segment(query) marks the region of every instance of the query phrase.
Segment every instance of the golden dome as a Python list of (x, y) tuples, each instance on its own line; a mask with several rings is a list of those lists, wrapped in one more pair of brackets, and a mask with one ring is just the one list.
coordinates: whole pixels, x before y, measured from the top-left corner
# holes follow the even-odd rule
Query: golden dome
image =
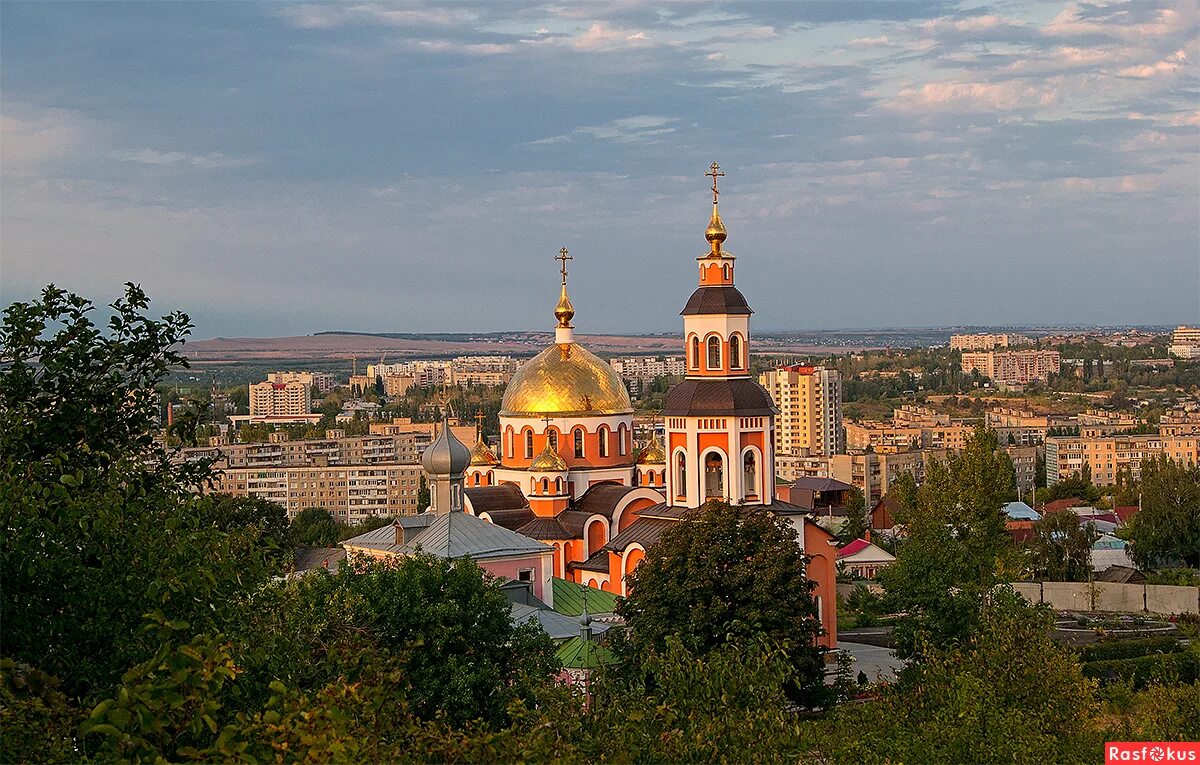
[(636, 460), (637, 464), (650, 464), (657, 465), (666, 463), (666, 455), (664, 449), (656, 437), (651, 442), (640, 454)]
[(562, 286), (560, 298), (554, 312), (555, 317), (559, 322), (558, 326), (565, 327), (571, 327), (570, 322), (574, 315), (574, 309), (568, 295), (565, 280)]
[(482, 439), (481, 437), (471, 451), (470, 466), (485, 466), (498, 464), (499, 460)]
[(713, 245), (713, 251), (717, 253), (720, 249), (720, 244), (726, 240), (727, 236), (726, 229), (719, 214), (717, 205), (714, 203), (713, 211), (710, 221), (705, 233), (705, 237), (708, 242)]
[(561, 456), (552, 449), (549, 440), (543, 450), (535, 457), (530, 466), (530, 471), (537, 472), (562, 472), (567, 470), (568, 466)]
[(632, 413), (633, 409), (628, 393), (622, 381), (610, 365), (578, 344), (572, 342), (552, 345), (519, 368), (507, 386), (502, 401), (500, 415), (510, 417), (579, 416), (600, 416)]

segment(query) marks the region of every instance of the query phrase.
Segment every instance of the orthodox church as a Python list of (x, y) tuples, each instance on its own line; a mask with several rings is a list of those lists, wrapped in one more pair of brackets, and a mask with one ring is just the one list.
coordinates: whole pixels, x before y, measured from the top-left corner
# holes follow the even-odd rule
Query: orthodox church
[(670, 390), (663, 413), (666, 440), (635, 452), (633, 441), (633, 406), (622, 381), (610, 365), (575, 341), (573, 321), (575, 312), (567, 291), (567, 249), (560, 250), (562, 280), (554, 342), (516, 372), (506, 389), (501, 406), (499, 455), (486, 445), (481, 434), (461, 475), (462, 511), (541, 543), (553, 551), (551, 575), (619, 595), (626, 594), (626, 577), (644, 559), (647, 550), (672, 523), (685, 522), (689, 511), (712, 499), (760, 507), (792, 523), (808, 556), (827, 647), (836, 644), (835, 539), (808, 517), (805, 510), (775, 497), (774, 402), (749, 372), (751, 308), (734, 283), (735, 256), (724, 248), (727, 232), (718, 210), (720, 167), (715, 162), (707, 174), (712, 177), (713, 208), (705, 236), (710, 248), (698, 257), (698, 285), (682, 310), (687, 377)]

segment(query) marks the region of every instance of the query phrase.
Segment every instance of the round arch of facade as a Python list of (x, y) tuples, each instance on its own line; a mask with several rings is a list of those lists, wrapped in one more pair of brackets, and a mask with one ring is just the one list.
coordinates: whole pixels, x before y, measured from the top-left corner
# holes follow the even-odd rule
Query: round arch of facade
[(722, 462), (721, 484), (719, 494), (719, 498), (727, 500), (730, 496), (731, 477), (730, 472), (731, 468), (740, 470), (740, 466), (731, 466), (729, 457), (725, 450), (716, 446), (708, 446), (701, 451), (699, 459), (699, 467), (701, 471), (701, 479), (699, 483), (700, 492), (699, 501), (703, 503), (712, 497), (708, 493), (708, 480), (706, 464), (709, 454), (717, 454)]
[(621, 558), (621, 580), (620, 593), (623, 597), (628, 594), (628, 588), (627, 581), (629, 576), (645, 558), (645, 550), (639, 543), (631, 543), (623, 552)]
[[(738, 464), (733, 468), (742, 471), (742, 494), (748, 496), (752, 494), (760, 499), (764, 496), (763, 485), (765, 478), (763, 464), (763, 453), (756, 445), (745, 446), (741, 451)], [(753, 486), (746, 486), (744, 471), (745, 458), (748, 453), (754, 455), (755, 473)]]
[(665, 497), (657, 490), (645, 487), (640, 487), (624, 495), (613, 508), (611, 527), (619, 533), (629, 526), (636, 517), (637, 511), (665, 501)]

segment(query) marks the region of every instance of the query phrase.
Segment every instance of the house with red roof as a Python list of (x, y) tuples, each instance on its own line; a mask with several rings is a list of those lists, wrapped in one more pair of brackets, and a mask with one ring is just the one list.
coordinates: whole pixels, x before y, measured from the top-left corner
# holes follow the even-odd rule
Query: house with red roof
[(866, 579), (875, 579), (878, 571), (895, 560), (895, 556), (865, 539), (856, 539), (838, 550), (836, 557), (838, 567), (855, 578)]

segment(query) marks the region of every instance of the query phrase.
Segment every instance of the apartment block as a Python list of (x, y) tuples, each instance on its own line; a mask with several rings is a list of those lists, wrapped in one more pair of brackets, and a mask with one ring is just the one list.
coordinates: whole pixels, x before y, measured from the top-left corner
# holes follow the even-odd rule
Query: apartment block
[(294, 371), (290, 372), (274, 372), (267, 375), (267, 382), (282, 384), (299, 382), (307, 385), (313, 390), (323, 393), (329, 393), (336, 385), (336, 379), (332, 373), (324, 372)]
[(950, 348), (954, 350), (967, 351), (984, 351), (999, 347), (1006, 347), (1033, 344), (1033, 340), (1028, 337), (1016, 334), (1005, 333), (993, 334), (982, 334), (960, 334), (952, 335), (950, 339)]
[(1112, 435), (1135, 428), (1142, 422), (1130, 413), (1118, 412), (1096, 409), (1089, 409), (1076, 417), (1079, 428), (1079, 435), (1085, 438), (1092, 438)]
[(827, 456), (843, 453), (846, 449), (842, 419), (842, 386), (837, 370), (810, 366), (787, 366), (763, 372), (758, 380), (771, 396), (779, 412), (775, 420), (776, 455), (813, 456)]
[(1037, 458), (1039, 450), (1037, 446), (1005, 446), (1001, 445), (1002, 450), (1006, 452), (1010, 458), (1014, 467), (1019, 496), (1025, 497), (1035, 487)]
[(301, 416), (310, 415), (312, 407), (311, 386), (303, 382), (288, 382), (284, 383), (268, 381), (249, 385), (250, 416), (252, 420), (258, 419)]
[(966, 352), (962, 353), (961, 368), (964, 373), (969, 374), (975, 370), (999, 385), (1021, 385), (1036, 381), (1046, 381), (1051, 374), (1059, 375), (1061, 358), (1059, 351), (1047, 350), (1025, 350), (1023, 351), (1006, 351)]
[(390, 516), (416, 514), (425, 509), (417, 506), (421, 468), (419, 464), (378, 463), (371, 465), (361, 465), (297, 467), (228, 467), (220, 472), (214, 486), (214, 491), (241, 497), (258, 497), (275, 502), (285, 507), (289, 517), (293, 517), (303, 510), (312, 507), (325, 508), (337, 520), (349, 523), (375, 516)]
[(1172, 341), (1169, 350), (1170, 355), (1186, 360), (1200, 359), (1200, 327), (1179, 326), (1172, 334)]
[(846, 447), (853, 451), (869, 450), (883, 454), (895, 454), (923, 449), (961, 449), (972, 432), (972, 427), (959, 424), (936, 425), (932, 424), (898, 424), (873, 421), (852, 421), (845, 424)]
[(629, 356), (611, 359), (610, 364), (633, 393), (640, 394), (657, 378), (667, 376), (683, 377), (686, 373), (686, 365), (683, 356)]
[(1158, 435), (1140, 435), (1136, 436), (1072, 437), (1049, 437), (1045, 443), (1047, 482), (1051, 484), (1082, 472), (1085, 464), (1089, 467), (1093, 483), (1098, 486), (1114, 485), (1121, 470), (1129, 470), (1135, 479), (1140, 478), (1141, 460), (1164, 454), (1175, 460), (1188, 464), (1197, 464), (1200, 460), (1200, 436), (1165, 437)]
[(885, 454), (868, 452), (836, 455), (829, 458), (829, 477), (854, 485), (863, 492), (868, 508), (872, 507), (901, 475), (911, 473), (918, 484), (923, 484), (928, 466), (935, 461), (944, 461), (949, 457), (946, 449), (928, 449), (892, 454)]
[(1177, 436), (1200, 435), (1200, 407), (1189, 409), (1174, 409), (1166, 412), (1159, 418), (1159, 435), (1166, 437)]

